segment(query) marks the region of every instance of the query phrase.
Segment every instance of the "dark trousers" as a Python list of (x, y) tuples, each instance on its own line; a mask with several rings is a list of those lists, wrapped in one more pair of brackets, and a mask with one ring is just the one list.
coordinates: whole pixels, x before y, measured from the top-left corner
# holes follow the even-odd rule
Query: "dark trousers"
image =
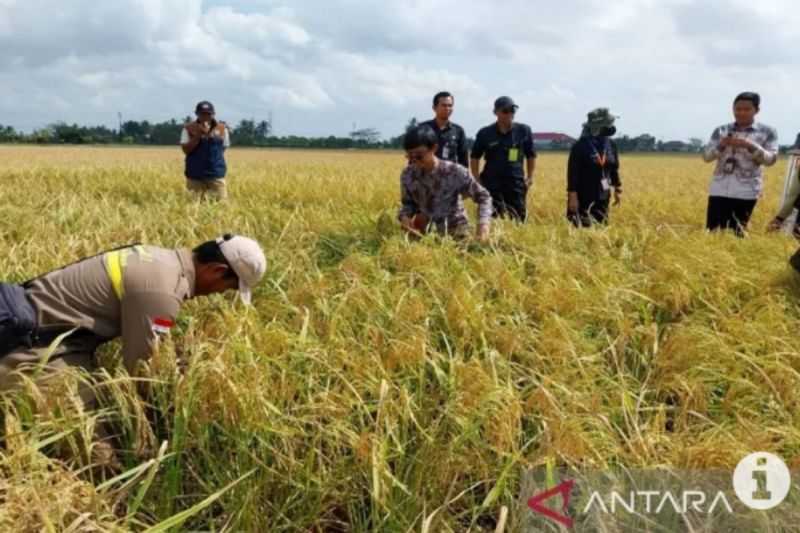
[(708, 201), (707, 218), (707, 229), (711, 231), (719, 229), (732, 229), (738, 237), (743, 237), (753, 211), (758, 200), (748, 200), (715, 196), (710, 196)]
[(493, 206), (493, 217), (508, 217), (513, 220), (524, 222), (527, 218), (526, 200), (528, 187), (521, 183), (514, 186), (498, 187), (486, 186), (492, 198)]
[(791, 257), (789, 261), (790, 265), (799, 273), (800, 273), (800, 250), (797, 250)]
[(595, 224), (607, 224), (609, 211), (609, 199), (598, 199), (591, 202), (579, 202), (579, 208), (577, 213), (567, 212), (567, 218), (572, 222), (575, 227), (589, 227)]

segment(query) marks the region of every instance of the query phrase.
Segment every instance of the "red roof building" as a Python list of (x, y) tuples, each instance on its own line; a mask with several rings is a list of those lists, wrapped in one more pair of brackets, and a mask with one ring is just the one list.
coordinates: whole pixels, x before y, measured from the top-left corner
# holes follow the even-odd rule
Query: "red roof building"
[(538, 133), (533, 133), (533, 139), (536, 144), (546, 145), (555, 144), (570, 145), (575, 143), (577, 140), (563, 133), (547, 132), (540, 132)]

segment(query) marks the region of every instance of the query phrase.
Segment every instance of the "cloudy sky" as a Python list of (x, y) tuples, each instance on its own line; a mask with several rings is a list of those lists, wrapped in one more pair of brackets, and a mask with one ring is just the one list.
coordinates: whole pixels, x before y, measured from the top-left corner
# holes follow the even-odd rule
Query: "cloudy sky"
[(790, 143), (800, 128), (800, 13), (789, 0), (506, 0), (500, 3), (468, 0), (297, 0), (290, 2), (267, 0), (0, 0), (0, 122), (28, 131), (58, 120), (115, 126), (120, 111), (125, 119), (161, 120), (186, 116), (200, 98), (214, 101), (220, 118), (231, 123), (247, 117), (266, 119), (272, 111), (276, 134), (346, 135), (353, 126), (377, 128), (385, 137), (398, 134), (410, 117), (429, 118), (431, 95), (443, 88), (456, 94), (455, 119), (471, 133), (492, 121), (491, 106), (495, 97), (508, 93), (521, 107), (517, 118), (539, 131), (577, 133), (588, 109), (606, 105), (620, 116), (619, 131), (632, 134), (648, 132), (662, 138), (706, 137), (715, 125), (729, 120), (732, 97), (741, 90), (758, 90), (763, 96), (761, 120), (778, 128), (782, 143)]

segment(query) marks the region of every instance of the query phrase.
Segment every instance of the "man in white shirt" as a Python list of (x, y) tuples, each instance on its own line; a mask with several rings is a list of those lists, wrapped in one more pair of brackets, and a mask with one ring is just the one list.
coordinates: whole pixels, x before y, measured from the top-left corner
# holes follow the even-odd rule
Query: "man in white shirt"
[(775, 165), (778, 157), (778, 140), (775, 128), (754, 121), (760, 109), (760, 97), (757, 93), (747, 92), (738, 95), (734, 101), (734, 110), (735, 122), (721, 126), (715, 129), (703, 154), (705, 162), (717, 161), (710, 189), (707, 216), (707, 229), (712, 231), (719, 229), (733, 229), (738, 236), (743, 236), (754, 208), (763, 190), (763, 167)]

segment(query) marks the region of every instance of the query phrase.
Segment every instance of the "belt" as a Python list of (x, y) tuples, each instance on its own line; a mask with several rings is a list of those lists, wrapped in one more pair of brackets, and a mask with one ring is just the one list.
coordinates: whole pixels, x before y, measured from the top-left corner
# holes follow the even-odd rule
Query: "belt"
[[(70, 330), (68, 329), (59, 328), (41, 332), (36, 332), (23, 337), (18, 338), (15, 343), (0, 345), (0, 359), (20, 349), (24, 349), (43, 348), (47, 347), (61, 335)], [(72, 333), (63, 340), (70, 343), (91, 341), (96, 346), (108, 340), (100, 337), (88, 329), (80, 328)]]
[[(42, 331), (37, 331), (32, 338), (32, 347), (43, 347), (48, 346), (60, 336), (71, 330), (60, 327)], [(78, 328), (65, 338), (66, 341), (85, 341), (93, 338), (100, 340), (99, 344), (106, 340), (96, 334), (90, 330), (85, 328)]]

